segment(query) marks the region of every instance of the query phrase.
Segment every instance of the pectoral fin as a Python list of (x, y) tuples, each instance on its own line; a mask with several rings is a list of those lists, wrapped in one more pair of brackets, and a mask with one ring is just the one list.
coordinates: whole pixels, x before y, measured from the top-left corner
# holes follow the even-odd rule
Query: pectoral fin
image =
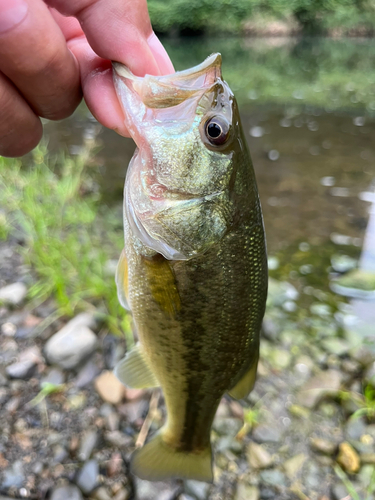
[(181, 306), (180, 298), (174, 274), (167, 260), (163, 256), (159, 255), (156, 259), (145, 259), (144, 262), (148, 282), (153, 298), (166, 315), (173, 317), (180, 310)]
[(115, 279), (117, 287), (117, 292), (119, 301), (122, 307), (128, 311), (131, 310), (129, 305), (128, 298), (128, 269), (127, 260), (125, 254), (125, 249), (123, 249), (117, 266)]
[(126, 387), (139, 389), (144, 388), (158, 387), (159, 383), (154, 374), (149, 366), (142, 349), (141, 345), (137, 343), (116, 366), (114, 370), (114, 374)]
[(246, 397), (252, 390), (255, 384), (257, 370), (257, 366), (258, 358), (251, 367), (234, 387), (228, 392), (230, 396), (236, 399), (241, 399)]

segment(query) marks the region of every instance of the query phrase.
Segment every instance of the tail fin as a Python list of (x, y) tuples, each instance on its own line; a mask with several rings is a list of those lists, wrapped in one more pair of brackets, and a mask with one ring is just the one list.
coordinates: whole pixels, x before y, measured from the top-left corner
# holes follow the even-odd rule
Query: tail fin
[(213, 483), (212, 460), (212, 454), (210, 445), (204, 450), (198, 453), (177, 451), (172, 448), (163, 441), (162, 432), (158, 432), (148, 443), (138, 450), (134, 452), (131, 463), (131, 471), (140, 478), (152, 481), (159, 481), (173, 478), (188, 479), (192, 479)]

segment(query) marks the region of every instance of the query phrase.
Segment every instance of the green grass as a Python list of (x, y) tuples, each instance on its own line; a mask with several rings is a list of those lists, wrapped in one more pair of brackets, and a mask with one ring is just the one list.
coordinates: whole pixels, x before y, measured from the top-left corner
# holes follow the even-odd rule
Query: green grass
[(45, 147), (39, 147), (33, 151), (31, 162), (24, 169), (21, 160), (0, 158), (0, 190), (7, 206), (1, 207), (5, 223), (0, 221), (0, 236), (5, 240), (10, 234), (21, 233), (24, 243), (19, 249), (23, 256), (25, 263), (31, 268), (34, 279), (28, 294), (32, 306), (35, 306), (52, 297), (56, 303), (56, 311), (52, 319), (61, 316), (71, 317), (81, 310), (97, 308), (110, 331), (116, 334), (129, 333), (128, 318), (118, 302), (114, 277), (108, 273), (106, 265), (109, 259), (118, 259), (123, 245), (123, 233), (120, 215), (115, 215), (108, 207), (102, 206), (99, 196), (90, 186), (91, 182), (84, 168), (89, 164), (94, 144), (87, 144), (80, 156), (53, 158), (49, 157)]

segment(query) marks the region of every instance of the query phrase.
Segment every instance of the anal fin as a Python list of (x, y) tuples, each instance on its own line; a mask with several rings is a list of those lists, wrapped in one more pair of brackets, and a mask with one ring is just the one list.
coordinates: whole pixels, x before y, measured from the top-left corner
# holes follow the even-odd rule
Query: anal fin
[(114, 374), (123, 384), (129, 388), (133, 388), (137, 389), (157, 387), (160, 385), (148, 364), (140, 344), (138, 342), (116, 366), (114, 370)]
[(241, 399), (246, 397), (252, 390), (255, 384), (256, 378), (258, 360), (257, 358), (251, 367), (244, 375), (234, 387), (228, 392), (230, 396), (236, 399)]

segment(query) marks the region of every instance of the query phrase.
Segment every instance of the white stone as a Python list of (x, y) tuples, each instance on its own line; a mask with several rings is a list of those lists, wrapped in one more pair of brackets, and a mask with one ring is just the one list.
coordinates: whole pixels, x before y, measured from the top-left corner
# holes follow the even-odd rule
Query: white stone
[(25, 284), (21, 282), (17, 282), (10, 285), (8, 285), (0, 289), (0, 303), (4, 303), (10, 305), (14, 305), (14, 306), (18, 305), (23, 301), (26, 296), (27, 292), (27, 288)]

